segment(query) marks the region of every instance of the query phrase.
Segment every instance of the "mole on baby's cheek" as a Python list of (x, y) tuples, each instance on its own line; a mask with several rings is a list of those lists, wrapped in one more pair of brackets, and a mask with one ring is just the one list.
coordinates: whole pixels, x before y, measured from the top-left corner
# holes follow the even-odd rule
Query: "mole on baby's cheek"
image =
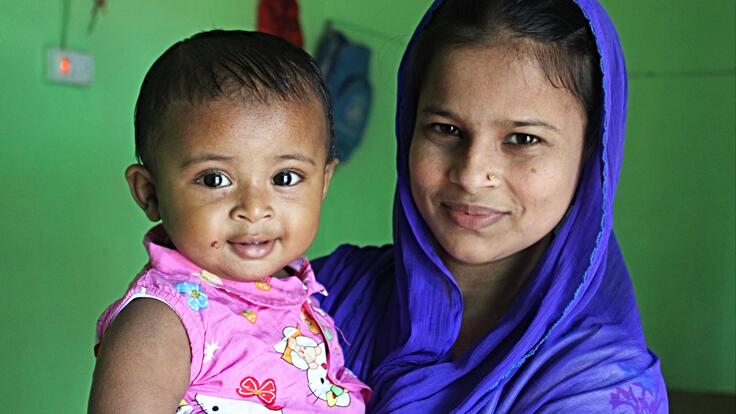
[(536, 168), (531, 168), (530, 173), (532, 174), (536, 174), (537, 171)]
[(219, 242), (215, 240), (211, 243), (211, 247), (217, 249), (219, 248)]

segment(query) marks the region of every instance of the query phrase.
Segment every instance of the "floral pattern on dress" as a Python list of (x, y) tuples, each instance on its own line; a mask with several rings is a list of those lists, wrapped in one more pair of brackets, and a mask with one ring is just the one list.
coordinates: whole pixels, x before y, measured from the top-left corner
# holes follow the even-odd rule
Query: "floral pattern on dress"
[(201, 286), (197, 284), (186, 282), (180, 282), (174, 286), (177, 291), (187, 296), (187, 304), (192, 310), (197, 311), (207, 307), (208, 303), (208, 298), (206, 294), (201, 291)]

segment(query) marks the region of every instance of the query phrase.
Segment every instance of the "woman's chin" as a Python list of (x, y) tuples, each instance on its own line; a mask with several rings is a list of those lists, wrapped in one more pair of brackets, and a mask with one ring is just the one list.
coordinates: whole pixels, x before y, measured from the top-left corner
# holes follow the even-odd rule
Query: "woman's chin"
[(501, 253), (489, 248), (484, 248), (480, 246), (456, 245), (451, 245), (446, 247), (442, 246), (440, 255), (444, 262), (450, 267), (451, 265), (476, 267), (490, 264), (505, 257)]

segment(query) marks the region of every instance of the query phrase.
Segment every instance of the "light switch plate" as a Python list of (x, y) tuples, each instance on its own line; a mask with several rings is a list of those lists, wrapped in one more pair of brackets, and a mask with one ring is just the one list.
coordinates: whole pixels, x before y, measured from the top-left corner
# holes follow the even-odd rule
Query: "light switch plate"
[(88, 85), (94, 80), (94, 59), (92, 55), (68, 49), (52, 48), (47, 49), (48, 65), (47, 78), (54, 82), (81, 85)]

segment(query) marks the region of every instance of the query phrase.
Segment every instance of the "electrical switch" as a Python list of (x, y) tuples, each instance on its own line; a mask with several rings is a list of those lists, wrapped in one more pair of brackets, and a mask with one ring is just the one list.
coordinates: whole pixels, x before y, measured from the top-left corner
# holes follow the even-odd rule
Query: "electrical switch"
[(47, 75), (48, 79), (54, 82), (81, 85), (89, 85), (92, 81), (94, 77), (94, 60), (92, 55), (68, 49), (52, 48), (47, 49), (48, 63), (48, 68)]

